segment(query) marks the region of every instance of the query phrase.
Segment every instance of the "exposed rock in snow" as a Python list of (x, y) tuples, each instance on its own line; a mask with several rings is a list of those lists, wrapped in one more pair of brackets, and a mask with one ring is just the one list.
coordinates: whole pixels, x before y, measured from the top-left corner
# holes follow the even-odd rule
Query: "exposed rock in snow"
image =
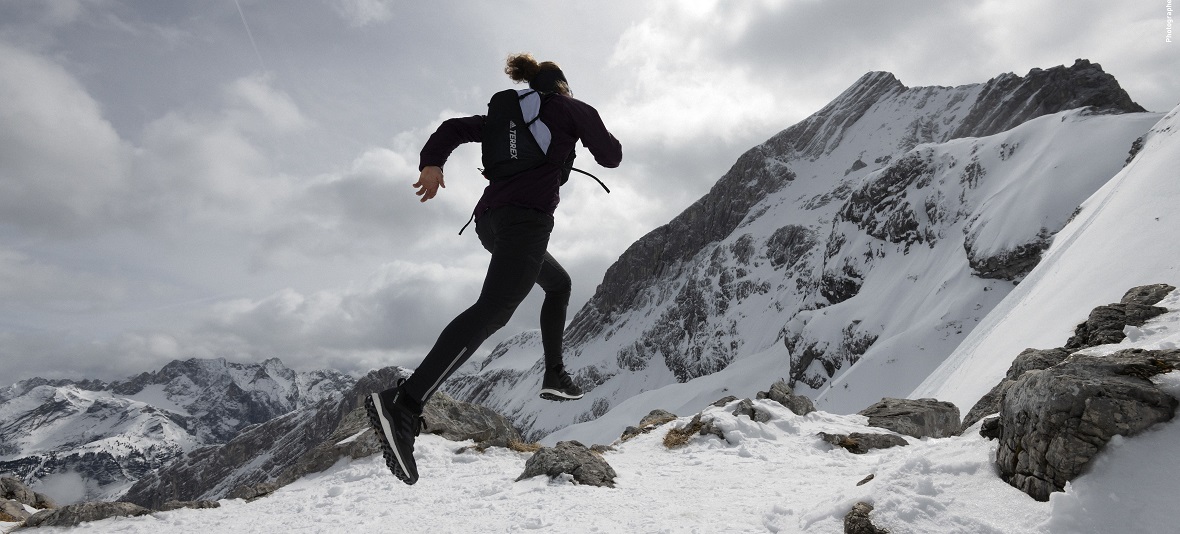
[(874, 508), (871, 504), (864, 502), (857, 502), (844, 518), (844, 534), (889, 534), (888, 530), (879, 528), (873, 524), (869, 516)]
[(954, 404), (933, 399), (907, 399), (885, 398), (858, 413), (869, 418), (868, 425), (889, 430), (916, 438), (937, 437), (946, 437), (958, 434), (960, 425), (960, 411)]
[(82, 502), (68, 505), (57, 509), (40, 511), (25, 520), (24, 527), (73, 527), (85, 522), (96, 521), (113, 517), (143, 516), (152, 512), (148, 509), (128, 502)]
[(871, 450), (888, 448), (898, 446), (905, 446), (909, 443), (900, 436), (895, 434), (854, 432), (849, 434), (843, 434), (822, 432), (817, 435), (826, 442), (845, 449), (854, 454), (864, 454)]
[(543, 475), (552, 479), (565, 475), (571, 476), (573, 481), (579, 484), (614, 488), (614, 480), (617, 475), (613, 468), (598, 454), (593, 452), (582, 444), (575, 441), (562, 441), (554, 447), (544, 447), (537, 451), (526, 462), (524, 472), (515, 480), (519, 481)]
[(1026, 372), (1004, 392), (1001, 405), (999, 447), (996, 460), (1004, 480), (1038, 500), (1047, 501), (1051, 492), (1063, 490), (1066, 483), (1082, 473), (1090, 461), (1115, 435), (1132, 436), (1157, 423), (1171, 420), (1180, 401), (1161, 390), (1148, 379), (1180, 368), (1180, 350), (1156, 351), (1131, 349), (1106, 356), (1073, 355), (1060, 364), (1044, 370)]

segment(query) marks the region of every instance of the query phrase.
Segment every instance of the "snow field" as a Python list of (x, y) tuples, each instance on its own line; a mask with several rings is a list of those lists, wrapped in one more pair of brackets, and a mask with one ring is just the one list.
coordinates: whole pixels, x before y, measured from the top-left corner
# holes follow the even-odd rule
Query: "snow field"
[[(822, 442), (816, 433), (881, 432), (864, 426), (865, 418), (816, 412), (800, 418), (775, 402), (761, 399), (754, 406), (773, 415), (769, 424), (730, 414), (735, 405), (705, 410), (727, 437), (724, 441), (712, 436), (694, 437), (685, 447), (668, 451), (661, 442), (668, 429), (689, 421), (688, 416), (630, 440), (603, 455), (619, 475), (614, 489), (575, 485), (568, 477), (550, 480), (542, 476), (514, 483), (529, 455), (502, 449), (456, 454), (465, 445), (433, 436), (421, 436), (416, 449), (421, 481), (407, 487), (392, 477), (379, 456), (340, 462), (326, 472), (307, 477), (265, 498), (249, 503), (230, 499), (214, 510), (181, 510), (139, 518), (119, 518), (83, 525), (72, 531), (137, 533), (230, 532), (513, 532), (534, 530), (544, 532), (841, 532), (843, 517), (855, 502), (867, 501), (875, 505), (874, 522), (894, 532), (1039, 532), (1038, 525), (1048, 518), (1049, 504), (1036, 502), (999, 480), (991, 466), (993, 446), (973, 432), (960, 438), (909, 440), (911, 445), (856, 455)], [(872, 473), (875, 479), (859, 487), (855, 484)]]

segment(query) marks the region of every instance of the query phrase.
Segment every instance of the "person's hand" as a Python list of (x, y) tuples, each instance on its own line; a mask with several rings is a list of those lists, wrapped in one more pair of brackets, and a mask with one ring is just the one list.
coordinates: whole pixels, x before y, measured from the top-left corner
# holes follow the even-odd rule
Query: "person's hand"
[(427, 166), (422, 169), (418, 181), (412, 186), (418, 189), (415, 194), (421, 197), (420, 202), (425, 202), (435, 197), (439, 187), (445, 188), (444, 178), (442, 168), (435, 166)]

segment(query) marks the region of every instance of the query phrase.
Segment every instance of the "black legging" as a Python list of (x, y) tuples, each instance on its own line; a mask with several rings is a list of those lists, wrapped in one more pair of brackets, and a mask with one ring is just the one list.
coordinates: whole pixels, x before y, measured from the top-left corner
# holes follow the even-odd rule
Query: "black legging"
[(535, 284), (540, 285), (545, 292), (540, 321), (544, 354), (547, 366), (561, 365), (562, 361), (562, 338), (571, 288), (571, 278), (546, 250), (553, 227), (553, 218), (535, 210), (510, 206), (492, 209), (476, 222), (476, 231), (482, 244), (492, 255), (480, 295), (476, 303), (456, 317), (443, 330), (434, 346), (405, 384), (406, 391), (410, 396), (424, 404), (447, 378), (453, 374), (489, 336), (504, 326)]

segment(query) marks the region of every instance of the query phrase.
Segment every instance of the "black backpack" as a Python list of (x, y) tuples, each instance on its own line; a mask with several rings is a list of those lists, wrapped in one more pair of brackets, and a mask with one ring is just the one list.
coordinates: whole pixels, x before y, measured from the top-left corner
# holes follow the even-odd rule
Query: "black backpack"
[[(494, 94), (490, 101), (482, 132), (482, 161), (484, 168), (480, 170), (489, 181), (498, 181), (508, 179), (522, 172), (536, 168), (548, 162), (548, 158), (528, 128), (539, 119), (539, 115), (530, 121), (525, 122), (520, 102), (537, 91), (519, 93), (512, 88)], [(571, 170), (593, 177), (609, 194), (609, 189), (596, 177), (572, 166), (576, 155), (572, 149), (562, 165), (561, 185), (567, 183)], [(542, 107), (551, 95), (540, 93)]]

